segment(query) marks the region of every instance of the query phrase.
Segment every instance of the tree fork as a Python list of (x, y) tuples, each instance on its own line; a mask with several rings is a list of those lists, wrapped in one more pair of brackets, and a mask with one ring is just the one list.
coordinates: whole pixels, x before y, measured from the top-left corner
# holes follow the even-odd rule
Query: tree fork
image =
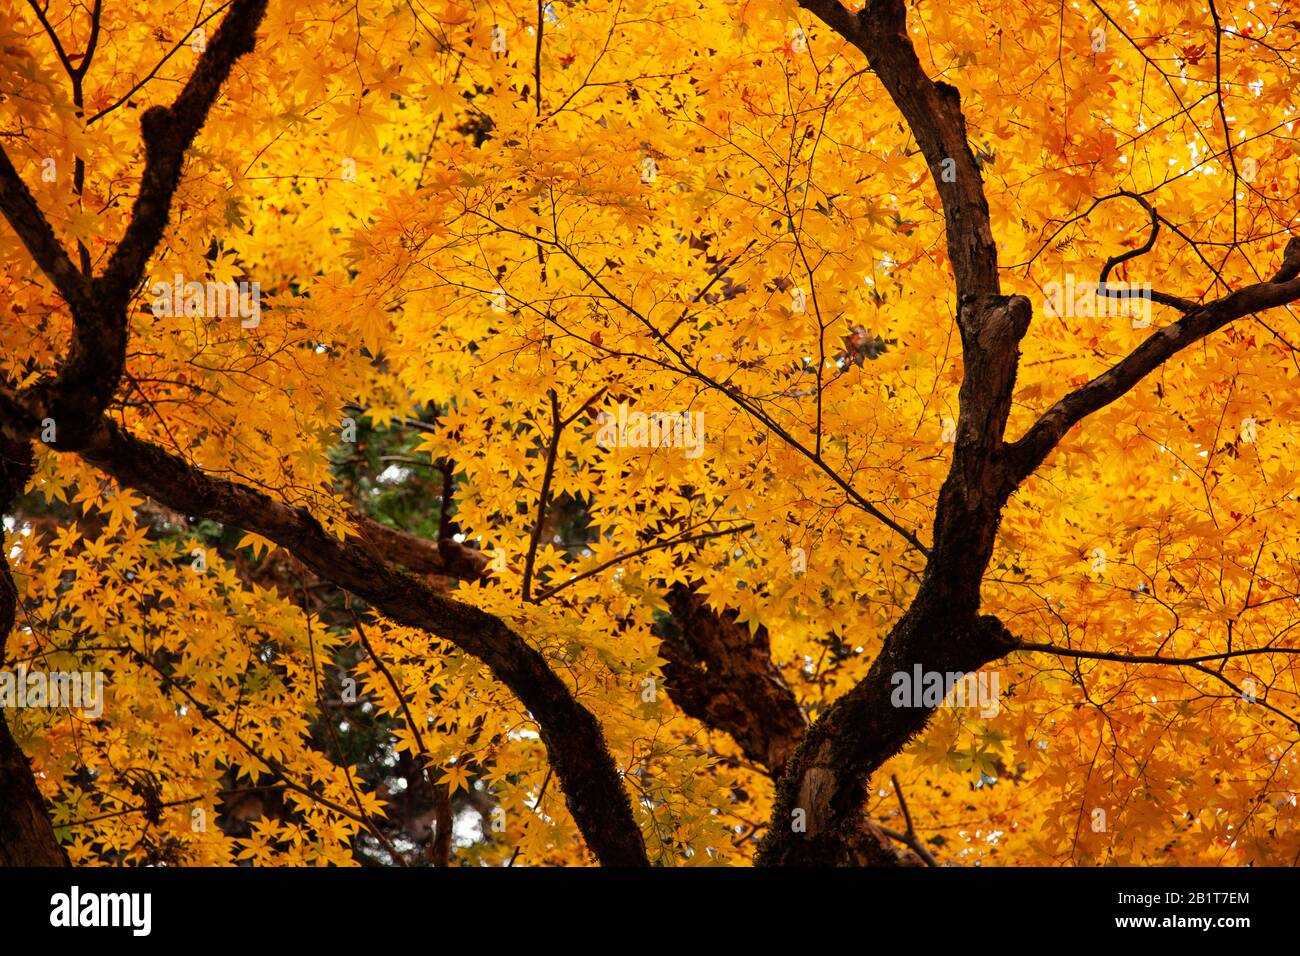
[(962, 298), (958, 315), (966, 364), (959, 396), (960, 415), (952, 465), (941, 489), (934, 524), (934, 541), (918, 593), (901, 619), (893, 626), (866, 677), (810, 727), (779, 783), (771, 826), (755, 861), (760, 865), (880, 865), (877, 846), (863, 835), (863, 812), (870, 776), (920, 732), (933, 714), (934, 707), (895, 707), (892, 698), (894, 673), (911, 673), (914, 667), (938, 673), (970, 673), (1016, 649), (1018, 642), (997, 617), (979, 614), (981, 580), (992, 556), (1002, 509), (1016, 485), (1003, 454), (1003, 436), (1015, 382), (1019, 343), (1027, 331), (1033, 307), (1023, 296), (977, 295)]

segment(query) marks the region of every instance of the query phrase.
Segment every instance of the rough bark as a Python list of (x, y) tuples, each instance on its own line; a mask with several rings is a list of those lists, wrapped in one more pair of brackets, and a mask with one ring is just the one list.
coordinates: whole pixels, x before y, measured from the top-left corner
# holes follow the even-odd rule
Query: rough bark
[(867, 676), (813, 724), (780, 782), (772, 822), (757, 861), (769, 865), (869, 865), (879, 862), (873, 842), (864, 839), (863, 808), (870, 775), (926, 726), (933, 708), (893, 706), (891, 677), (899, 672), (969, 673), (1009, 652), (1017, 643), (996, 618), (980, 614), (980, 584), (991, 557), (1002, 510), (1016, 483), (1003, 453), (1003, 439), (1019, 358), (1018, 345), (1028, 329), (1032, 308), (1027, 298), (1000, 295), (996, 250), (978, 166), (968, 143), (958, 90), (946, 84), (932, 82), (924, 71), (908, 35), (903, 0), (871, 0), (858, 15), (849, 14), (836, 0), (805, 0), (804, 5), (866, 54), (869, 63), (913, 132), (931, 171), (944, 210), (947, 244), (956, 282), (964, 365), (952, 466), (940, 492), (927, 564), (917, 596), (886, 638)]
[(717, 612), (707, 607), (697, 591), (680, 584), (670, 589), (667, 598), (673, 617), (661, 630), (661, 654), (667, 662), (664, 673), (668, 697), (689, 716), (734, 738), (746, 756), (778, 778), (803, 735), (808, 724), (794, 696), (771, 660), (768, 635), (763, 627), (752, 635), (747, 627), (736, 622), (736, 611)]
[[(924, 588), (891, 633), (867, 676), (835, 704), (810, 728), (779, 785), (771, 825), (756, 861), (761, 865), (881, 865), (877, 842), (865, 838), (863, 811), (870, 775), (925, 727), (934, 708), (892, 706), (893, 673), (910, 673), (917, 663), (927, 670), (969, 673), (1013, 649), (1014, 640), (994, 617), (955, 614), (935, 587)], [(801, 810), (802, 830), (797, 830), (795, 810)]]

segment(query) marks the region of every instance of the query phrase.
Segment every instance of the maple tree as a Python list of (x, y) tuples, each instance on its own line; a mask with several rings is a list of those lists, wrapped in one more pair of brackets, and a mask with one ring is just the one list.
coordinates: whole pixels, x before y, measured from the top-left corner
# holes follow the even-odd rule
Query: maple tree
[[(105, 674), (103, 714), (58, 707), (0, 707), (0, 863), (136, 864), (1264, 864), (1296, 861), (1300, 523), (1290, 462), (1300, 406), (1290, 306), (1300, 298), (1300, 242), (1288, 238), (1300, 188), (1291, 93), (1300, 71), (1295, 4), (974, 3), (672, 0), (638, 9), (617, 0), (501, 2), (9, 0), (0, 25), (0, 483), (7, 564), (0, 590), (3, 667)], [(979, 673), (979, 707), (900, 690), (913, 676)]]

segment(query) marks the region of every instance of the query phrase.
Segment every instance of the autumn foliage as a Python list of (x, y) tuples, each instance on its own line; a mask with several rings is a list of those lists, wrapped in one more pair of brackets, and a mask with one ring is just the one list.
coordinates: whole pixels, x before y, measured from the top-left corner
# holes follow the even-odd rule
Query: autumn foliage
[[(1298, 858), (1296, 737), (1300, 719), (1300, 521), (1296, 493), (1300, 249), (1287, 243), (1300, 206), (1294, 100), (1300, 5), (873, 1), (860, 13), (833, 0), (501, 2), (0, 0), (0, 406), (6, 551), (15, 588), (2, 668), (103, 673), (103, 715), (66, 707), (4, 707), (0, 785), (17, 788), (25, 755), (55, 838), (73, 864), (958, 864), (1291, 864)], [(986, 693), (968, 707), (897, 696), (899, 673), (980, 673)]]

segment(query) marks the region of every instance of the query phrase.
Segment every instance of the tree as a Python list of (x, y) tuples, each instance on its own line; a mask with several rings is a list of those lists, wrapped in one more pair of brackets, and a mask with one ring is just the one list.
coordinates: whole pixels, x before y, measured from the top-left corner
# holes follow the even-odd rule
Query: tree
[(725, 3), (673, 0), (642, 11), (613, 0), (480, 7), (455, 2), (43, 5), (30, 0), (3, 27), (0, 279), (7, 298), (0, 418), (9, 574), (0, 588), (5, 668), (104, 676), (104, 708), (36, 706), (0, 710), (0, 862), (803, 864), (1294, 862), (1298, 521), (1289, 459), (1300, 366), (1283, 321), (1300, 292), (1290, 91), (1296, 71), (1291, 10), (1150, 9), (1104, 3), (1049, 10), (1015, 0), (956, 9), (898, 0)]

